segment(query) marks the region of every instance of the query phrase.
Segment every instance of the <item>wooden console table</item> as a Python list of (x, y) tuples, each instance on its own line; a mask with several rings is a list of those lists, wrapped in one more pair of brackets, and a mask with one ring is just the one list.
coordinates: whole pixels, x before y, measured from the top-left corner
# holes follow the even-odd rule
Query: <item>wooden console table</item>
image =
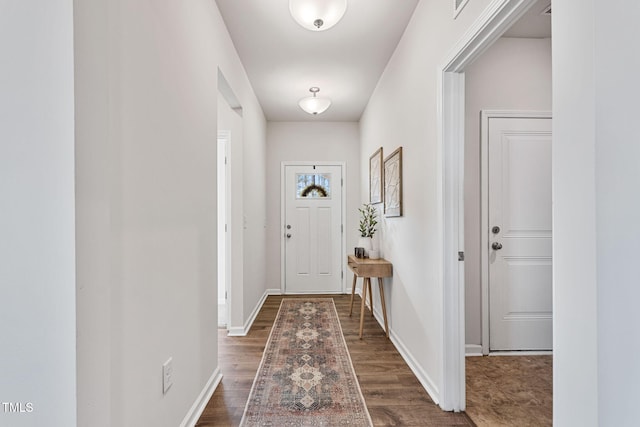
[(386, 336), (389, 337), (389, 333), (384, 293), (383, 284), (383, 277), (392, 277), (392, 264), (384, 259), (379, 259), (357, 258), (352, 255), (348, 255), (348, 265), (350, 269), (354, 274), (352, 289), (350, 308), (350, 317), (352, 314), (357, 277), (363, 277), (362, 297), (360, 319), (359, 337), (362, 339), (364, 322), (365, 302), (368, 288), (371, 311), (373, 317), (373, 306), (371, 286), (371, 277), (377, 277), (384, 320)]

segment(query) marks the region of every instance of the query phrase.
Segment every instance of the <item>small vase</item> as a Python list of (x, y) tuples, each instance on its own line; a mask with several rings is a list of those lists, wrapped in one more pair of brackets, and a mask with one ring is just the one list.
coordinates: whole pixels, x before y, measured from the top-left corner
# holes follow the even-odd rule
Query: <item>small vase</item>
[(369, 258), (372, 259), (378, 259), (380, 258), (379, 254), (379, 250), (375, 250), (373, 249), (369, 251)]
[(372, 239), (369, 237), (360, 237), (358, 244), (358, 247), (360, 247), (364, 248), (365, 252), (365, 256), (368, 256), (372, 248)]

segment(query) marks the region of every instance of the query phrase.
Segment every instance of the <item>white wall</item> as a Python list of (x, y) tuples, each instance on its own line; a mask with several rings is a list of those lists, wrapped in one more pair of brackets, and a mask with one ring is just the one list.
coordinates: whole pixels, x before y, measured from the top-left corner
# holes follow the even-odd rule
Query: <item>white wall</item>
[[(0, 425), (23, 426), (46, 425), (56, 427), (73, 426), (76, 422), (75, 324), (74, 155), (73, 19), (72, 2), (63, 0), (3, 2), (0, 17), (0, 52), (2, 56), (0, 71), (0, 233), (0, 332), (3, 341), (0, 356)], [(26, 412), (13, 412), (7, 404), (20, 405), (18, 409)]]
[(553, 246), (554, 266), (553, 274), (554, 286), (554, 424), (598, 426), (597, 279), (595, 199), (595, 139), (594, 18), (593, 4), (586, 6), (577, 0), (563, 3), (554, 4), (553, 17), (553, 95), (554, 111), (552, 156), (553, 160), (553, 216), (554, 238)]
[(554, 238), (554, 425), (635, 425), (634, 409), (637, 404), (637, 385), (640, 379), (637, 357), (640, 340), (640, 315), (637, 309), (640, 292), (638, 285), (637, 261), (640, 256), (640, 200), (638, 196), (638, 159), (640, 155), (637, 121), (640, 83), (628, 73), (640, 66), (634, 29), (640, 19), (640, 6), (620, 0), (585, 2), (571, 0), (553, 5), (554, 146), (553, 150)]
[(113, 9), (108, 8), (106, 2), (77, 2), (74, 6), (75, 90), (76, 111), (75, 116), (76, 143), (75, 147), (76, 223), (76, 248), (77, 378), (78, 425), (93, 425), (97, 427), (108, 427), (112, 425), (112, 394), (120, 377), (112, 374), (113, 359), (112, 351), (117, 352), (118, 335), (121, 328), (118, 313), (112, 311), (112, 300), (116, 297), (111, 286), (119, 257), (117, 241), (111, 226), (121, 207), (114, 201), (119, 200), (120, 184), (112, 178), (118, 174), (118, 147), (112, 140), (110, 127), (115, 119), (110, 110), (109, 98), (114, 96), (113, 86), (109, 82), (109, 77), (120, 65), (109, 55), (110, 43), (107, 31)]
[(251, 108), (243, 109), (243, 179), (242, 184), (243, 206), (243, 218), (236, 218), (242, 219), (243, 235), (243, 319), (244, 325), (248, 326), (247, 322), (256, 309), (259, 302), (266, 289), (270, 287), (267, 278), (267, 200), (268, 194), (266, 178), (267, 172), (267, 124), (258, 105), (254, 104)]
[[(359, 236), (357, 231), (359, 214), (357, 210), (360, 205), (360, 185), (359, 134), (358, 124), (354, 122), (269, 122), (267, 129), (268, 150), (267, 159), (267, 204), (268, 212), (267, 253), (267, 278), (268, 288), (279, 289), (281, 285), (281, 264), (280, 249), (282, 232), (281, 219), (281, 184), (280, 175), (282, 161), (346, 161), (346, 216), (345, 229), (347, 250), (356, 246)], [(350, 285), (352, 276), (345, 274)]]
[(637, 356), (640, 352), (640, 315), (637, 304), (640, 299), (640, 280), (637, 267), (640, 256), (640, 134), (638, 125), (640, 90), (640, 82), (628, 74), (623, 78), (615, 78), (612, 67), (618, 72), (640, 69), (640, 57), (638, 53), (637, 28), (640, 17), (640, 5), (617, 0), (612, 2), (596, 1), (595, 80), (596, 112), (595, 145), (597, 278), (598, 282), (598, 357), (599, 419), (600, 425), (631, 425), (639, 421), (632, 414), (637, 409), (640, 372)]
[(465, 105), (466, 109), (465, 130), (465, 224), (465, 296), (466, 344), (482, 345), (481, 322), (481, 253), (480, 242), (481, 238), (480, 217), (481, 213), (480, 174), (480, 110), (524, 110), (551, 111), (551, 39), (500, 38), (493, 45), (465, 71)]
[(394, 337), (414, 363), (418, 375), (437, 401), (442, 386), (443, 320), (443, 253), (443, 228), (442, 215), (440, 153), (437, 141), (437, 70), (447, 53), (487, 5), (489, 0), (470, 1), (456, 20), (452, 16), (452, 2), (420, 2), (366, 109), (361, 121), (361, 167), (362, 201), (368, 200), (368, 157), (381, 145), (387, 155), (399, 146), (403, 146), (404, 217), (382, 220), (382, 256), (393, 263), (394, 273), (386, 288), (390, 328)]
[[(76, 3), (76, 43), (78, 162), (78, 246), (87, 251), (78, 260), (78, 325), (78, 362), (79, 424), (97, 426), (179, 426), (217, 368), (217, 196), (216, 192), (218, 69), (223, 71), (244, 109), (243, 150), (248, 146), (264, 151), (265, 119), (214, 2), (97, 1)], [(162, 362), (173, 357), (173, 386), (166, 395), (162, 395)]]

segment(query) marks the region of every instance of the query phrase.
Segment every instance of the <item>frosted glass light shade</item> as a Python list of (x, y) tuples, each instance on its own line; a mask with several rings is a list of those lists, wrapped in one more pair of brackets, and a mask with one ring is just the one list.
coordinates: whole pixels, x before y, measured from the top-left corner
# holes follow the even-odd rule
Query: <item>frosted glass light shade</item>
[(323, 31), (332, 27), (337, 24), (346, 12), (347, 4), (347, 0), (289, 0), (289, 6), (290, 12), (294, 19), (303, 27), (312, 31)]
[(299, 103), (300, 108), (309, 114), (315, 115), (320, 114), (327, 110), (331, 104), (331, 100), (327, 98), (320, 98), (313, 96), (307, 97), (300, 100)]

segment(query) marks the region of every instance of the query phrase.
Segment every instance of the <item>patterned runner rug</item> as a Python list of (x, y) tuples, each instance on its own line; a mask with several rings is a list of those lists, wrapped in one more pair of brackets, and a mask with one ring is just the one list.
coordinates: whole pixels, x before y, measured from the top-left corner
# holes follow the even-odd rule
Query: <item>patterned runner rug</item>
[(364, 401), (349, 355), (333, 300), (329, 298), (283, 299), (263, 355), (240, 425), (245, 427), (254, 426), (373, 426)]

